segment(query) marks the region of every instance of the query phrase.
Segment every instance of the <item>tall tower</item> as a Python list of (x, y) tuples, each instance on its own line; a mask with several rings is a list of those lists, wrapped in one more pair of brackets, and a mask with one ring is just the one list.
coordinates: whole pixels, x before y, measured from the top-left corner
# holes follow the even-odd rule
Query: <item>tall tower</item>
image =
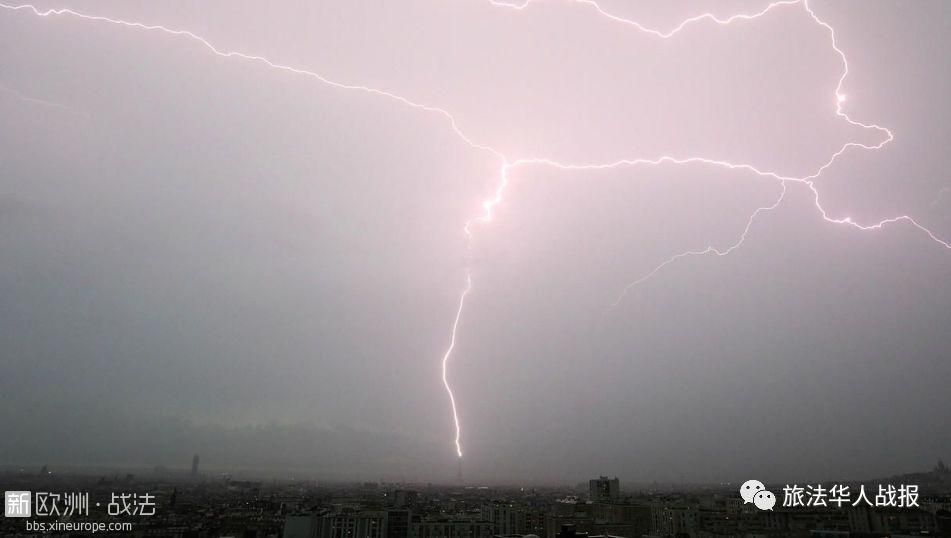
[(615, 503), (620, 500), (619, 478), (615, 477), (613, 479), (606, 476), (600, 476), (600, 478), (589, 480), (589, 499), (593, 502), (602, 502)]
[(461, 456), (458, 460), (457, 476), (457, 480), (459, 484), (463, 484), (462, 460)]
[(198, 473), (199, 461), (199, 456), (197, 453), (193, 455), (191, 470), (191, 474), (192, 478), (197, 477)]

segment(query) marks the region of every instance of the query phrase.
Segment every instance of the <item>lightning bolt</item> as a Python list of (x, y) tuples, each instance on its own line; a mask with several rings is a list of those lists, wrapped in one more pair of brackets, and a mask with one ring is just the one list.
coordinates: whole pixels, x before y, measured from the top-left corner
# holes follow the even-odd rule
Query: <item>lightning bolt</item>
[(761, 213), (772, 210), (779, 206), (784, 199), (787, 192), (787, 185), (785, 181), (780, 181), (781, 192), (772, 204), (759, 207), (750, 215), (744, 228), (738, 239), (725, 249), (719, 249), (713, 246), (708, 246), (704, 249), (687, 251), (672, 256), (641, 277), (624, 287), (611, 306), (616, 307), (622, 302), (626, 294), (633, 288), (648, 280), (667, 266), (683, 258), (694, 256), (701, 256), (709, 254), (714, 254), (718, 256), (727, 256), (734, 250), (740, 247), (745, 240), (756, 219)]
[(454, 133), (467, 145), (475, 149), (488, 152), (504, 160), (504, 155), (496, 149), (475, 142), (460, 129), (454, 116), (445, 109), (420, 103), (405, 97), (388, 91), (367, 86), (336, 81), (312, 71), (272, 61), (263, 56), (235, 51), (221, 50), (206, 39), (190, 31), (170, 28), (162, 25), (153, 25), (102, 16), (85, 14), (68, 8), (50, 9), (42, 10), (30, 4), (12, 5), (0, 2), (0, 9), (16, 11), (28, 11), (39, 17), (62, 16), (69, 16), (88, 21), (104, 23), (140, 30), (165, 33), (169, 35), (188, 38), (198, 43), (215, 55), (224, 58), (235, 58), (261, 64), (269, 68), (314, 79), (328, 86), (343, 90), (351, 90), (385, 98), (397, 102), (410, 108), (432, 113), (443, 117), (449, 124)]
[[(442, 117), (456, 136), (471, 148), (491, 154), (500, 161), (499, 181), (493, 194), (482, 202), (482, 212), (466, 221), (463, 229), (466, 239), (467, 249), (471, 249), (474, 227), (492, 221), (496, 207), (501, 204), (510, 181), (510, 172), (516, 168), (535, 165), (564, 170), (599, 170), (636, 166), (679, 165), (697, 163), (752, 173), (764, 179), (777, 181), (781, 187), (780, 194), (771, 204), (757, 208), (749, 217), (740, 236), (726, 248), (721, 249), (711, 246), (674, 255), (623, 289), (614, 304), (619, 304), (629, 290), (646, 281), (667, 266), (685, 257), (713, 254), (720, 256), (728, 255), (744, 243), (750, 230), (759, 216), (779, 206), (785, 198), (788, 183), (803, 184), (812, 191), (817, 211), (825, 221), (866, 231), (880, 229), (888, 225), (903, 222), (915, 227), (944, 248), (951, 249), (951, 245), (908, 215), (887, 218), (871, 224), (861, 224), (849, 217), (833, 218), (821, 204), (815, 180), (849, 149), (879, 150), (895, 138), (891, 131), (879, 125), (861, 123), (850, 118), (843, 109), (846, 98), (842, 88), (849, 72), (847, 57), (838, 46), (834, 29), (815, 14), (807, 0), (783, 0), (772, 2), (760, 11), (720, 18), (709, 12), (684, 19), (671, 30), (663, 31), (647, 27), (636, 21), (613, 14), (593, 0), (573, 0), (575, 4), (595, 10), (598, 15), (614, 22), (627, 25), (640, 32), (662, 39), (669, 39), (688, 28), (702, 22), (723, 25), (758, 19), (781, 7), (801, 5), (814, 21), (828, 32), (833, 50), (841, 59), (843, 69), (834, 91), (835, 114), (850, 125), (881, 133), (884, 137), (878, 144), (845, 143), (811, 174), (800, 177), (787, 176), (774, 171), (760, 169), (749, 164), (735, 163), (699, 156), (626, 159), (605, 163), (569, 163), (547, 158), (528, 158), (510, 159), (500, 150), (475, 140), (467, 135), (450, 112), (442, 108), (425, 104), (383, 89), (333, 80), (316, 72), (275, 62), (263, 56), (218, 48), (205, 38), (190, 31), (84, 13), (66, 8), (42, 10), (30, 4), (15, 5), (0, 3), (2, 9), (17, 12), (23, 11), (39, 17), (66, 16), (92, 22), (114, 25), (149, 32), (156, 32), (192, 40), (219, 57), (245, 60), (272, 69), (306, 77), (338, 89), (359, 92), (391, 100), (402, 105)], [(466, 268), (465, 285), (460, 294), (451, 329), (449, 344), (441, 360), (442, 380), (449, 397), (455, 431), (454, 441), (458, 457), (462, 458), (461, 429), (455, 397), (448, 379), (448, 367), (456, 347), (460, 325), (466, 302), (473, 288), (472, 268)], [(524, 12), (534, 2), (509, 3), (497, 0), (487, 0), (491, 6)]]
[[(672, 37), (687, 27), (698, 22), (707, 21), (722, 25), (728, 25), (738, 21), (747, 21), (759, 18), (774, 9), (781, 6), (798, 4), (803, 0), (783, 0), (772, 2), (760, 11), (750, 14), (738, 14), (722, 19), (711, 13), (703, 13), (683, 20), (673, 28), (666, 32), (648, 27), (636, 21), (616, 15), (603, 8), (595, 0), (573, 0), (573, 3), (593, 8), (599, 15), (610, 20), (630, 26), (643, 33), (664, 39)], [(495, 0), (488, 0), (490, 4), (499, 7), (508, 8), (518, 11), (524, 11), (531, 4), (537, 4), (537, 1), (525, 0), (520, 3), (512, 3)]]
[(449, 397), (455, 429), (454, 443), (458, 457), (461, 459), (463, 454), (461, 444), (461, 431), (455, 399), (452, 389), (447, 377), (448, 371), (448, 365), (455, 347), (458, 330), (466, 299), (472, 288), (472, 282), (471, 271), (466, 269), (466, 284), (460, 296), (454, 320), (452, 326), (450, 342), (442, 358), (442, 381)]
[(53, 109), (57, 109), (72, 114), (76, 114), (89, 119), (89, 115), (84, 112), (77, 111), (63, 104), (34, 97), (27, 95), (20, 91), (4, 84), (0, 82), (0, 91), (16, 98), (24, 102)]

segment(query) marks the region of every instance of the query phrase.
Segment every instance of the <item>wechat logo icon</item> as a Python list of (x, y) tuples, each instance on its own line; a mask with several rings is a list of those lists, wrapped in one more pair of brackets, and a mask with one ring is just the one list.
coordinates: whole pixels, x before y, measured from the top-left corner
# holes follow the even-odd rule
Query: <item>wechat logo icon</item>
[(767, 491), (763, 483), (757, 480), (747, 480), (740, 488), (740, 493), (745, 505), (751, 503), (761, 510), (772, 510), (776, 503), (776, 496), (771, 492)]

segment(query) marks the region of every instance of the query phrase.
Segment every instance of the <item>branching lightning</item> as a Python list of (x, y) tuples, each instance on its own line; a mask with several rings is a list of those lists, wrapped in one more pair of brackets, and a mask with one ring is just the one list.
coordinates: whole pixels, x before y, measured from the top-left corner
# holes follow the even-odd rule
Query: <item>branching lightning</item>
[(8, 94), (24, 102), (43, 107), (60, 110), (72, 114), (76, 114), (84, 117), (88, 119), (90, 117), (86, 113), (77, 111), (63, 104), (27, 95), (20, 91), (4, 84), (0, 83), (0, 92)]
[(82, 13), (68, 8), (50, 9), (42, 10), (30, 4), (14, 5), (0, 3), (0, 9), (19, 11), (24, 10), (41, 17), (60, 16), (70, 16), (88, 21), (104, 23), (140, 30), (159, 32), (175, 36), (187, 38), (197, 42), (217, 56), (224, 58), (235, 58), (262, 64), (266, 67), (314, 79), (326, 85), (339, 89), (356, 91), (389, 99), (414, 109), (421, 110), (439, 115), (447, 120), (455, 134), (466, 144), (475, 149), (489, 152), (504, 160), (502, 153), (488, 146), (474, 142), (458, 127), (455, 117), (444, 109), (419, 103), (403, 96), (390, 92), (372, 87), (335, 81), (323, 76), (316, 72), (275, 62), (263, 56), (235, 51), (220, 50), (206, 39), (190, 31), (170, 28), (162, 25), (153, 25)]
[[(722, 25), (728, 25), (738, 21), (747, 21), (759, 18), (775, 8), (784, 5), (795, 5), (803, 0), (780, 0), (769, 4), (760, 11), (750, 14), (738, 14), (722, 19), (711, 13), (703, 13), (683, 20), (672, 29), (667, 32), (647, 27), (640, 23), (611, 13), (602, 7), (594, 0), (573, 0), (574, 3), (591, 7), (601, 16), (613, 21), (631, 26), (641, 32), (647, 34), (664, 39), (670, 38), (681, 31), (686, 27), (698, 22), (707, 21)], [(531, 4), (539, 2), (531, 0), (524, 0), (520, 3), (513, 3), (496, 0), (489, 0), (489, 3), (495, 6), (508, 8), (519, 11), (525, 10)]]
[(724, 249), (719, 249), (713, 246), (708, 246), (704, 249), (687, 251), (672, 256), (641, 277), (624, 287), (616, 299), (610, 306), (614, 307), (621, 303), (628, 291), (651, 278), (667, 266), (683, 258), (694, 256), (701, 256), (709, 254), (714, 254), (718, 256), (726, 256), (745, 242), (746, 238), (756, 219), (761, 213), (772, 210), (779, 206), (784, 199), (787, 192), (787, 181), (780, 181), (781, 190), (779, 195), (772, 204), (759, 207), (750, 215), (744, 228), (738, 239), (728, 247)]
[[(800, 5), (816, 23), (828, 32), (833, 50), (842, 60), (842, 72), (833, 94), (836, 115), (853, 126), (881, 133), (882, 139), (877, 144), (845, 143), (811, 174), (801, 177), (788, 176), (742, 163), (735, 163), (699, 156), (682, 157), (634, 158), (605, 163), (569, 163), (547, 158), (527, 157), (512, 159), (491, 145), (479, 142), (467, 135), (450, 112), (440, 107), (427, 105), (384, 89), (332, 80), (316, 72), (275, 62), (263, 56), (220, 49), (205, 38), (190, 31), (82, 13), (71, 9), (40, 9), (30, 4), (16, 5), (0, 3), (0, 8), (16, 12), (27, 12), (40, 17), (63, 16), (150, 32), (156, 32), (192, 40), (219, 57), (246, 60), (268, 68), (306, 77), (338, 89), (355, 91), (391, 100), (408, 107), (437, 115), (444, 119), (458, 138), (473, 149), (490, 153), (500, 161), (499, 179), (493, 194), (482, 202), (482, 212), (466, 221), (463, 229), (469, 249), (476, 225), (490, 222), (498, 205), (502, 203), (510, 180), (510, 172), (517, 167), (540, 166), (564, 170), (592, 171), (637, 166), (701, 164), (752, 173), (766, 180), (777, 181), (781, 188), (779, 195), (772, 203), (757, 208), (749, 217), (739, 237), (726, 248), (708, 247), (674, 255), (625, 287), (613, 304), (618, 305), (630, 290), (649, 279), (669, 265), (685, 257), (713, 254), (725, 257), (743, 244), (756, 220), (762, 214), (778, 207), (783, 201), (790, 183), (801, 184), (812, 191), (816, 209), (822, 218), (829, 223), (847, 225), (862, 231), (881, 229), (887, 225), (904, 222), (923, 232), (933, 241), (947, 249), (951, 249), (951, 243), (942, 239), (908, 215), (887, 218), (871, 224), (861, 224), (849, 217), (832, 217), (821, 204), (815, 181), (849, 149), (879, 150), (895, 138), (890, 130), (878, 125), (861, 123), (850, 118), (843, 109), (846, 98), (842, 88), (850, 70), (846, 56), (837, 43), (834, 29), (815, 14), (807, 0), (779, 0), (754, 13), (720, 18), (711, 13), (705, 13), (685, 19), (668, 32), (649, 28), (635, 21), (610, 13), (594, 0), (573, 0), (573, 3), (592, 9), (607, 20), (627, 25), (640, 32), (662, 39), (670, 39), (691, 26), (704, 22), (726, 26), (738, 22), (756, 20), (781, 7)], [(465, 285), (460, 294), (451, 329), (448, 346), (441, 360), (442, 380), (449, 398), (455, 432), (454, 441), (458, 457), (462, 458), (461, 429), (455, 397), (447, 376), (449, 363), (455, 350), (461, 321), (467, 299), (474, 287), (471, 267), (465, 270)], [(487, 0), (492, 6), (525, 12), (533, 0), (509, 3), (499, 0)]]

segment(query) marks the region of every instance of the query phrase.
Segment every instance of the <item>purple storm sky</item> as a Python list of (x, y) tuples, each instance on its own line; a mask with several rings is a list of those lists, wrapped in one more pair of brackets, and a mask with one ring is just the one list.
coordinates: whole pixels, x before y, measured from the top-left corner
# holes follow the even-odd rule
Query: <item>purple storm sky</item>
[[(939, 1), (667, 2), (536, 0), (518, 9), (485, 0), (414, 0), (385, 2), (61, 1), (0, 8), (0, 389), (5, 399), (0, 463), (187, 465), (195, 451), (213, 468), (303, 472), (318, 477), (448, 481), (456, 471), (455, 425), (440, 370), (467, 278), (471, 278), (446, 374), (457, 405), (466, 473), (471, 480), (553, 482), (609, 473), (630, 482), (863, 478), (927, 468), (951, 445), (951, 328), (951, 211), (948, 4)], [(38, 16), (52, 7), (76, 12)]]

